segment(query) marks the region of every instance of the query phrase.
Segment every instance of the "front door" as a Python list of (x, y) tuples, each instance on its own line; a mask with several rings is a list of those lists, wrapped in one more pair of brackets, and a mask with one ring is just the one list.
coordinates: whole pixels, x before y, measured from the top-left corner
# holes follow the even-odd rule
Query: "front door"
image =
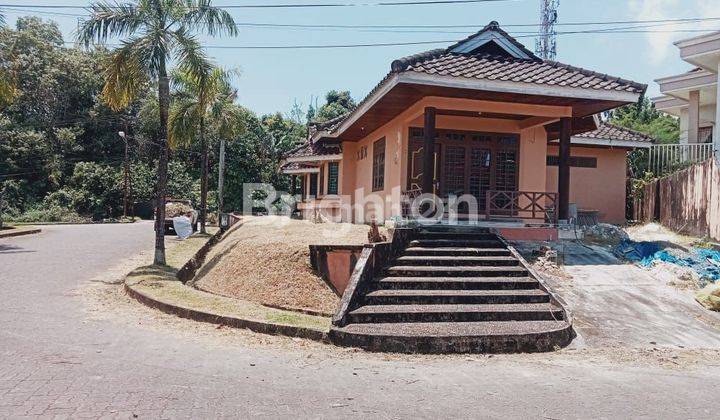
[[(422, 129), (411, 129), (408, 153), (408, 177), (407, 190), (421, 190), (423, 179), (424, 142)], [(438, 194), (439, 178), (439, 162), (441, 154), (441, 145), (436, 141), (434, 148), (434, 162), (433, 185), (433, 193)]]
[[(439, 130), (435, 146), (436, 153), (435, 164), (436, 193), (445, 198), (452, 194), (458, 196), (469, 194), (476, 198), (480, 212), (485, 210), (487, 191), (493, 190), (504, 191), (516, 191), (518, 187), (519, 147), (519, 137), (514, 134), (501, 134), (459, 131), (453, 130)], [(423, 132), (421, 128), (411, 128), (410, 138), (408, 174), (408, 189), (419, 188), (422, 184)], [(463, 207), (460, 212), (466, 211)]]

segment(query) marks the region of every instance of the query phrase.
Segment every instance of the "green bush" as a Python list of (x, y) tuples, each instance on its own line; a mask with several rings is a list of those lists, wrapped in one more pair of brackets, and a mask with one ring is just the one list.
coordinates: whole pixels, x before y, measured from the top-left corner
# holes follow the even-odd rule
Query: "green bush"
[(39, 222), (55, 222), (80, 223), (88, 221), (87, 219), (79, 215), (73, 210), (59, 206), (52, 206), (48, 207), (44, 205), (40, 207), (32, 209), (18, 216), (9, 218), (8, 220), (14, 222), (36, 223)]

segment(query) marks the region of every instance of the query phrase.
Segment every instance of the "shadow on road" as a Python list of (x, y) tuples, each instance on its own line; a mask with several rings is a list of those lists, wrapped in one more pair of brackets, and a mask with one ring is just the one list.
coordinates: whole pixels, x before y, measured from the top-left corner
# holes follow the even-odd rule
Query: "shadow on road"
[(0, 244), (0, 254), (6, 254), (27, 253), (32, 253), (37, 251), (31, 250), (25, 250), (24, 248), (17, 246), (6, 244)]

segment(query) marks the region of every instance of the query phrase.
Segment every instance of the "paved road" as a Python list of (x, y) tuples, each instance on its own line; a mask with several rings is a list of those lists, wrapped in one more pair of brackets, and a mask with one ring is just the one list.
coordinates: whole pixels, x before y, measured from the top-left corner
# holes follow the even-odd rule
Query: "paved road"
[(47, 227), (42, 235), (0, 241), (0, 417), (40, 417), (201, 418), (229, 417), (302, 418), (445, 418), (449, 417), (518, 418), (708, 418), (717, 416), (718, 379), (720, 372), (718, 365), (689, 370), (596, 361), (569, 355), (424, 358), (392, 358), (386, 361), (382, 356), (326, 357), (318, 346), (307, 347), (318, 354), (299, 351), (283, 352), (273, 348), (213, 345), (205, 341), (188, 339), (179, 334), (114, 320), (88, 317), (80, 290), (98, 273), (151, 244), (151, 224)]

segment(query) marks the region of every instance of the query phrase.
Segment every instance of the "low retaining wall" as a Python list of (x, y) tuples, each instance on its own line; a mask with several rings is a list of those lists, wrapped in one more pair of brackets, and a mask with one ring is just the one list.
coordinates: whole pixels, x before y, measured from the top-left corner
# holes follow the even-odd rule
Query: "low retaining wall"
[(186, 283), (193, 279), (197, 271), (202, 265), (207, 255), (214, 245), (218, 244), (224, 233), (222, 230), (218, 230), (195, 254), (190, 260), (183, 265), (177, 273), (176, 276), (181, 282)]
[(416, 230), (411, 228), (401, 228), (395, 230), (391, 242), (384, 242), (365, 245), (356, 264), (346, 288), (342, 296), (338, 309), (333, 317), (332, 322), (333, 326), (344, 326), (347, 322), (347, 314), (358, 306), (358, 296), (362, 296), (369, 284), (392, 259), (405, 249), (407, 245), (415, 236)]
[(20, 236), (33, 234), (40, 233), (42, 229), (36, 228), (38, 229), (12, 229), (0, 231), (0, 239)]
[(185, 307), (175, 304), (164, 302), (147, 295), (140, 291), (125, 282), (124, 288), (126, 292), (130, 296), (146, 306), (159, 310), (165, 313), (196, 321), (222, 325), (237, 328), (244, 328), (256, 332), (274, 335), (279, 335), (309, 339), (316, 341), (327, 342), (327, 332), (296, 326), (279, 324), (246, 319), (236, 317), (220, 315)]

